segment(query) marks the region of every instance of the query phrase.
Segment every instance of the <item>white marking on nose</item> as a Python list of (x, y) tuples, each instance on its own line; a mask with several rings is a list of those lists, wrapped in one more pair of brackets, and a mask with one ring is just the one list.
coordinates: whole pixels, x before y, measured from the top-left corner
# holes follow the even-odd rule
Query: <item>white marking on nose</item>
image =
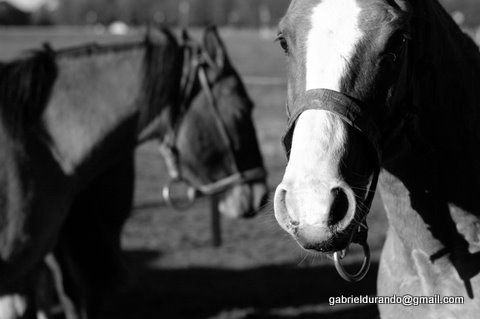
[(341, 79), (345, 72), (347, 66), (355, 52), (355, 46), (362, 37), (362, 32), (358, 26), (358, 22), (361, 9), (356, 0), (323, 0), (318, 6), (314, 8), (311, 18), (311, 24), (312, 26), (307, 39), (306, 66), (306, 91), (321, 88), (340, 91)]
[(306, 110), (299, 118), (296, 125), (293, 136), (289, 162), (286, 172), (286, 177), (296, 180), (302, 180), (308, 183), (312, 180), (328, 180), (335, 179), (338, 175), (338, 170), (340, 158), (344, 151), (346, 140), (346, 134), (345, 125), (340, 118), (328, 112), (320, 110)]
[(308, 110), (302, 114), (297, 122), (293, 137), (290, 158), (283, 181), (284, 186), (288, 189), (286, 202), (287, 210), (303, 224), (310, 225), (326, 225), (332, 202), (331, 190), (342, 183), (339, 173), (340, 161), (343, 154), (346, 141), (346, 134), (345, 125), (341, 119), (329, 112), (318, 110)]

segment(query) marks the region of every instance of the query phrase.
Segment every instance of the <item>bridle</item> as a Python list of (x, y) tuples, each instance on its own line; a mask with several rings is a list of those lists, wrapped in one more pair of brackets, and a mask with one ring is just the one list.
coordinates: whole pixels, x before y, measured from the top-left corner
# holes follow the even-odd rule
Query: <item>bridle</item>
[(365, 255), (362, 266), (359, 272), (353, 275), (348, 273), (343, 266), (341, 261), (346, 255), (346, 250), (334, 253), (335, 266), (339, 274), (346, 280), (350, 282), (355, 282), (359, 281), (365, 277), (370, 267), (370, 250), (367, 242), (368, 230), (366, 223), (367, 214), (371, 207), (375, 194), (380, 172), (380, 161), (381, 157), (380, 148), (380, 132), (370, 116), (365, 113), (365, 108), (360, 106), (360, 102), (342, 93), (326, 89), (311, 90), (306, 92), (305, 96), (295, 103), (297, 106), (294, 113), (290, 115), (287, 131), (283, 139), (284, 146), (288, 157), (291, 149), (293, 134), (297, 120), (306, 110), (323, 110), (334, 114), (340, 117), (343, 121), (363, 134), (370, 143), (377, 162), (375, 166), (373, 177), (368, 190), (363, 209), (358, 211), (361, 213), (359, 217), (360, 223), (354, 226), (351, 238), (349, 243), (355, 243), (361, 245)]
[[(224, 192), (235, 185), (265, 180), (267, 175), (266, 171), (262, 166), (246, 170), (241, 170), (229, 131), (221, 116), (213, 91), (212, 86), (207, 76), (207, 67), (218, 68), (207, 53), (198, 45), (190, 41), (183, 44), (184, 63), (179, 93), (179, 101), (180, 111), (174, 124), (169, 128), (161, 142), (160, 150), (165, 160), (170, 178), (169, 182), (163, 187), (162, 194), (164, 200), (167, 204), (176, 209), (185, 209), (191, 206), (198, 197), (213, 196)], [(219, 139), (226, 145), (227, 155), (233, 167), (233, 173), (228, 176), (214, 182), (203, 184), (194, 182), (185, 177), (181, 169), (181, 155), (177, 147), (178, 132), (183, 124), (194, 94), (198, 80), (201, 90), (205, 95), (207, 99), (208, 110), (213, 118), (218, 131)], [(174, 194), (174, 189), (179, 186), (186, 188), (186, 201), (176, 200)]]

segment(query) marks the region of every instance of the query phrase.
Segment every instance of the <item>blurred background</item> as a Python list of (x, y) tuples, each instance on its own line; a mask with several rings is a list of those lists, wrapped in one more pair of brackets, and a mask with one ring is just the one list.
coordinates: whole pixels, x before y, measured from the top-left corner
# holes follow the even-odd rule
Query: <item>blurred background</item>
[[(369, 241), (373, 254), (372, 270), (364, 281), (356, 285), (347, 284), (337, 274), (330, 259), (305, 253), (279, 227), (273, 216), (273, 209), (268, 207), (253, 220), (222, 220), (222, 246), (213, 247), (209, 201), (201, 201), (188, 211), (176, 212), (164, 206), (160, 195), (162, 186), (167, 180), (165, 167), (154, 143), (138, 148), (135, 209), (125, 229), (122, 241), (132, 274), (131, 285), (117, 296), (105, 314), (105, 318), (129, 319), (170, 318), (243, 318), (376, 318), (378, 314), (375, 306), (328, 306), (328, 298), (343, 295), (375, 295), (378, 263), (387, 223), (379, 198), (369, 218), (370, 229)], [(290, 0), (0, 0), (0, 61), (13, 59), (26, 50), (36, 48), (47, 41), (57, 48), (93, 42), (105, 43), (126, 41), (141, 37), (147, 24), (167, 25), (177, 30), (181, 26), (189, 26), (196, 37), (200, 38), (204, 25), (217, 24), (235, 65), (244, 79), (250, 94), (256, 105), (254, 116), (259, 140), (269, 174), (269, 184), (272, 190), (281, 180), (286, 161), (280, 142), (286, 123), (284, 108), (286, 89), (283, 52), (274, 41), (277, 23), (287, 9)], [(480, 43), (480, 0), (441, 0), (457, 22)], [(361, 251), (353, 251), (346, 262), (352, 267), (358, 267), (362, 257)]]
[[(0, 25), (87, 25), (108, 26), (116, 22), (121, 22), (131, 26), (143, 25), (151, 22), (170, 25), (189, 24), (193, 26), (212, 24), (245, 28), (256, 28), (264, 26), (274, 26), (285, 11), (290, 1), (286, 0), (135, 0), (2, 0), (0, 4)], [(458, 22), (468, 27), (480, 26), (480, 2), (476, 0), (440, 0), (453, 15)]]

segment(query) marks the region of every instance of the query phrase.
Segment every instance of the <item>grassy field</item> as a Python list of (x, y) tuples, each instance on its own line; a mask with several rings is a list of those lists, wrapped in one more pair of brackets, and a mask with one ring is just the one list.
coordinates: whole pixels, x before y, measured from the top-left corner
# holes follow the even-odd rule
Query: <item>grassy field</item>
[[(336, 273), (330, 260), (303, 252), (278, 226), (269, 207), (254, 220), (223, 220), (224, 245), (218, 249), (211, 247), (210, 220), (207, 200), (201, 201), (193, 208), (185, 212), (176, 212), (164, 207), (160, 199), (160, 189), (166, 178), (162, 160), (153, 145), (146, 145), (137, 151), (137, 171), (136, 208), (124, 230), (123, 245), (132, 269), (132, 286), (115, 299), (115, 304), (108, 308), (105, 318), (135, 319), (162, 318), (250, 318), (374, 318), (378, 315), (375, 307), (328, 307), (328, 297), (355, 294), (375, 294), (378, 259), (384, 238), (386, 220), (378, 202), (369, 219), (371, 228), (369, 241), (374, 255), (372, 269), (365, 281), (355, 285), (346, 284)], [(272, 39), (261, 39), (256, 32), (223, 30), (222, 32), (234, 63), (247, 80), (249, 92), (256, 104), (255, 118), (258, 135), (269, 173), (269, 184), (273, 188), (281, 179), (286, 162), (280, 142), (286, 123), (284, 108), (285, 84), (281, 82), (259, 84), (258, 78), (284, 78), (284, 56)], [(26, 49), (36, 48), (48, 40), (57, 48), (91, 41), (106, 42), (130, 40), (139, 36), (120, 37), (96, 34), (91, 30), (61, 29), (33, 29), (28, 30), (8, 29), (0, 31), (0, 59), (12, 59)], [(355, 250), (349, 260), (350, 265), (358, 265), (362, 256)]]

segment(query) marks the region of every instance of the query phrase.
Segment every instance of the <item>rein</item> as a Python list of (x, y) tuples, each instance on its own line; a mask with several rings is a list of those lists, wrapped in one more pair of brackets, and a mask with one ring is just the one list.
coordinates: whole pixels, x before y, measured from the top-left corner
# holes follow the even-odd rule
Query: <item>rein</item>
[[(212, 90), (212, 86), (208, 79), (206, 68), (208, 66), (217, 68), (215, 64), (203, 50), (194, 44), (186, 43), (184, 46), (184, 67), (179, 96), (180, 98), (180, 114), (172, 128), (169, 129), (161, 143), (160, 151), (165, 160), (171, 180), (162, 190), (162, 195), (166, 203), (176, 209), (185, 209), (191, 206), (198, 197), (213, 196), (224, 192), (233, 186), (244, 183), (248, 183), (265, 179), (267, 175), (264, 167), (259, 167), (243, 171), (240, 168), (232, 140), (226, 125), (222, 119), (217, 103)], [(195, 85), (198, 78), (200, 84), (201, 90), (206, 96), (208, 103), (208, 111), (213, 116), (219, 137), (224, 143), (228, 150), (228, 156), (233, 168), (233, 173), (226, 177), (211, 183), (202, 184), (196, 183), (188, 179), (182, 174), (181, 167), (181, 157), (176, 145), (178, 133), (180, 129), (187, 112), (194, 93)], [(175, 188), (181, 186), (186, 187), (186, 201), (182, 202), (174, 199), (173, 193)]]
[(363, 248), (365, 257), (361, 268), (358, 273), (352, 275), (348, 273), (342, 265), (341, 261), (346, 255), (346, 250), (334, 253), (335, 268), (344, 280), (351, 282), (358, 282), (366, 276), (370, 266), (370, 250), (367, 242), (368, 232), (368, 226), (366, 226), (366, 218), (374, 199), (378, 182), (380, 171), (381, 154), (380, 147), (380, 131), (370, 116), (365, 113), (365, 108), (361, 107), (360, 102), (342, 93), (326, 89), (308, 90), (305, 95), (297, 102), (298, 106), (295, 111), (290, 117), (287, 132), (283, 139), (284, 146), (288, 157), (291, 149), (293, 135), (296, 123), (300, 116), (307, 110), (323, 110), (334, 114), (338, 116), (346, 123), (357, 130), (365, 136), (370, 144), (376, 161), (375, 170), (364, 203), (364, 209), (360, 210), (359, 224), (355, 225), (349, 242), (359, 244)]

